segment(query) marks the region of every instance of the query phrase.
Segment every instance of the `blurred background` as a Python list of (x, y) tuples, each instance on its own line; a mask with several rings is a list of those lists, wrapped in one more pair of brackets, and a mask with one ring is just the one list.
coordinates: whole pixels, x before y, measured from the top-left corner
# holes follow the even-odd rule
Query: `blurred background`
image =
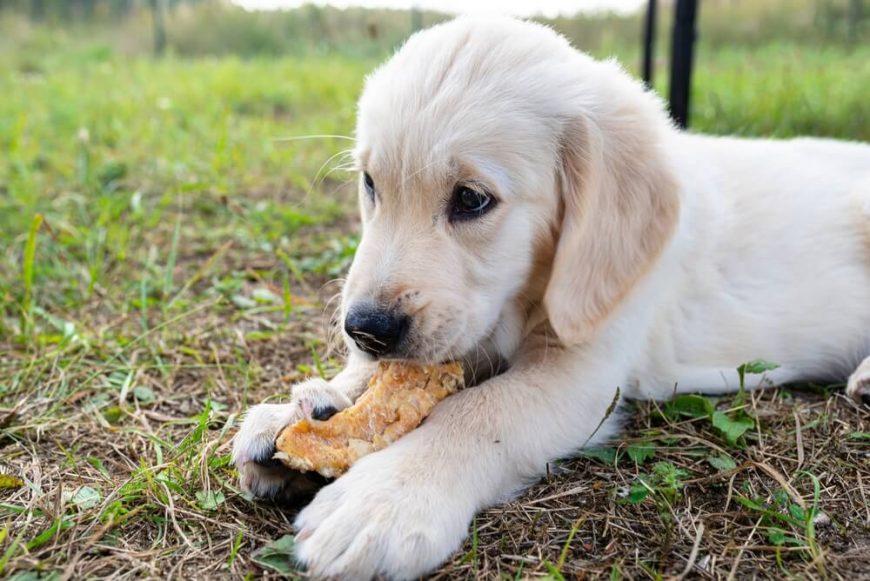
[[(640, 70), (646, 0), (441, 1), (347, 0), (309, 4), (291, 0), (0, 0), (0, 252), (0, 329), (17, 335), (41, 323), (55, 329), (58, 313), (77, 311), (93, 301), (115, 313), (156, 305), (185, 305), (176, 292), (197, 290), (205, 277), (198, 264), (229, 243), (235, 253), (266, 264), (267, 278), (300, 282), (310, 275), (322, 281), (342, 274), (355, 250), (353, 180), (342, 170), (353, 129), (355, 103), (365, 75), (415, 31), (465, 11), (506, 13), (538, 19), (567, 35), (576, 46), (600, 58), (616, 57), (634, 75)], [(700, 0), (690, 122), (691, 130), (723, 134), (778, 136), (811, 135), (870, 140), (870, 9), (865, 0)], [(674, 1), (659, 0), (654, 66), (654, 88), (666, 97)], [(22, 250), (37, 215), (46, 220), (40, 231), (50, 232), (26, 277), (21, 275)], [(227, 266), (228, 279), (220, 278), (205, 291), (232, 299), (249, 276)], [(40, 302), (32, 299), (41, 282)]]
[[(210, 257), (226, 243), (243, 256), (261, 256), (271, 278), (335, 277), (342, 273), (354, 251), (353, 180), (342, 170), (353, 129), (355, 103), (365, 75), (415, 31), (465, 11), (506, 13), (538, 19), (567, 35), (576, 46), (600, 58), (616, 57), (634, 75), (640, 70), (646, 0), (441, 1), (341, 0), (311, 4), (286, 0), (0, 0), (0, 252), (0, 329), (19, 333), (41, 322), (55, 328), (50, 316), (120, 293), (111, 303), (112, 312), (185, 301), (175, 293), (200, 288), (185, 277), (197, 275), (198, 258)], [(700, 0), (690, 122), (691, 130), (722, 134), (778, 136), (811, 135), (858, 140), (870, 140), (870, 9), (865, 0)], [(666, 97), (674, 1), (659, 0), (654, 66), (654, 88)], [(46, 220), (41, 232), (51, 232), (27, 277), (21, 275), (22, 249), (37, 214)], [(205, 290), (229, 298), (236, 296), (246, 274), (235, 274)], [(31, 296), (39, 282), (44, 288), (38, 305)], [(325, 230), (324, 241), (309, 244)]]

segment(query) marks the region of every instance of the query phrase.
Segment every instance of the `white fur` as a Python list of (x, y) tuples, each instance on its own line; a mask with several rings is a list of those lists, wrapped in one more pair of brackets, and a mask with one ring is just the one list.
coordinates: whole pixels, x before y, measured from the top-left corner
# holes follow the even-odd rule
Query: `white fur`
[[(764, 379), (751, 377), (751, 387), (807, 379), (842, 380), (854, 371), (847, 388), (856, 398), (870, 383), (870, 146), (814, 139), (783, 141), (704, 137), (674, 130), (659, 101), (613, 63), (595, 62), (545, 27), (512, 20), (462, 18), (416, 35), (368, 81), (360, 103), (357, 158), (379, 185), (379, 199), (372, 204), (361, 191), (364, 235), (343, 295), (343, 311), (356, 300), (399, 301), (416, 314), (409, 356), (425, 360), (464, 359), (476, 386), (445, 400), (420, 428), (385, 450), (364, 458), (344, 476), (322, 490), (298, 518), (297, 555), (315, 577), (410, 579), (434, 569), (462, 544), (474, 512), (507, 499), (545, 472), (546, 463), (613, 434), (617, 426), (605, 412), (617, 396), (664, 399), (676, 391), (722, 392), (737, 388), (736, 366), (759, 356), (782, 365)], [(255, 463), (287, 420), (302, 414), (294, 405), (252, 410), (237, 439), (234, 456), (246, 489), (265, 496), (280, 483)], [(440, 211), (462, 170), (497, 193), (500, 204), (477, 224), (450, 225)], [(342, 408), (361, 391), (372, 364), (352, 349), (347, 370), (332, 382), (333, 404)], [(324, 398), (307, 385), (296, 394), (296, 400)]]

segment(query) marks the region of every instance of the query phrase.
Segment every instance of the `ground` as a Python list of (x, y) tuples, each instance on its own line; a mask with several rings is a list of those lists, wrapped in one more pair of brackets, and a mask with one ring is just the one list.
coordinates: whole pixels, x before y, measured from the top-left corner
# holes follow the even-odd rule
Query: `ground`
[[(352, 176), (342, 171), (356, 96), (373, 61), (324, 56), (300, 59), (124, 59), (103, 48), (45, 45), (0, 56), (0, 310), (0, 574), (24, 579), (109, 576), (198, 578), (298, 574), (287, 568), (293, 510), (252, 501), (240, 494), (228, 455), (241, 412), (253, 402), (286, 400), (291, 383), (310, 374), (333, 375), (341, 364), (341, 352), (329, 330), (334, 297), (356, 245)], [(548, 467), (548, 476), (517, 499), (478, 515), (466, 544), (435, 578), (560, 577), (825, 577), (855, 579), (870, 572), (870, 410), (844, 398), (841, 386), (803, 386), (723, 398), (683, 397), (670, 404), (635, 403), (628, 408), (626, 436), (609, 446)], [(693, 122), (697, 130), (752, 135), (813, 134), (864, 140), (870, 138), (865, 91), (870, 78), (868, 49), (817, 49), (788, 45), (700, 54)]]

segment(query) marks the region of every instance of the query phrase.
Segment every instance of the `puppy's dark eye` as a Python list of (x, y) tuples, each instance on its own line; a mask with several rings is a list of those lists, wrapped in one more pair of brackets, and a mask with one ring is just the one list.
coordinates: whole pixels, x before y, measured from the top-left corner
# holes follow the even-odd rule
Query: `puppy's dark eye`
[(481, 216), (490, 210), (495, 206), (495, 198), (487, 192), (465, 185), (459, 185), (454, 190), (452, 197), (450, 209), (450, 218), (453, 220), (462, 220), (473, 219)]
[(373, 180), (371, 176), (366, 172), (363, 173), (364, 178), (364, 182), (366, 190), (371, 200), (374, 201), (376, 192), (375, 189), (375, 185)]

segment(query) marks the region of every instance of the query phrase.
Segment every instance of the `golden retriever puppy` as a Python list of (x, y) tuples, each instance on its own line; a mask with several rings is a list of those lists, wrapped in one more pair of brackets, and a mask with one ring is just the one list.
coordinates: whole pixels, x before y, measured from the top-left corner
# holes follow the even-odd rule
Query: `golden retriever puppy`
[(296, 555), (315, 577), (409, 579), (434, 569), (462, 544), (475, 512), (511, 497), (543, 473), (548, 462), (613, 435), (617, 423), (605, 413), (616, 397), (668, 398), (676, 391), (721, 392), (737, 388), (736, 366), (759, 356), (782, 366), (749, 386), (809, 379), (848, 379), (849, 394), (870, 398), (870, 201), (870, 146), (823, 140), (749, 140), (691, 135), (674, 128), (659, 99), (612, 62), (595, 62), (545, 26), (509, 19), (461, 18), (414, 35), (397, 54), (368, 78), (359, 105), (356, 151), (363, 236), (343, 291), (341, 313), (350, 353), (346, 370), (328, 383), (315, 378), (294, 388), (292, 404), (253, 407), (236, 439), (234, 457), (245, 489), (260, 497), (294, 494), (288, 472), (268, 466), (277, 430), (305, 414), (323, 419), (356, 399), (378, 358), (465, 362), (471, 387), (441, 403), (422, 426), (386, 449), (361, 459), (346, 475), (322, 489), (297, 518)]

